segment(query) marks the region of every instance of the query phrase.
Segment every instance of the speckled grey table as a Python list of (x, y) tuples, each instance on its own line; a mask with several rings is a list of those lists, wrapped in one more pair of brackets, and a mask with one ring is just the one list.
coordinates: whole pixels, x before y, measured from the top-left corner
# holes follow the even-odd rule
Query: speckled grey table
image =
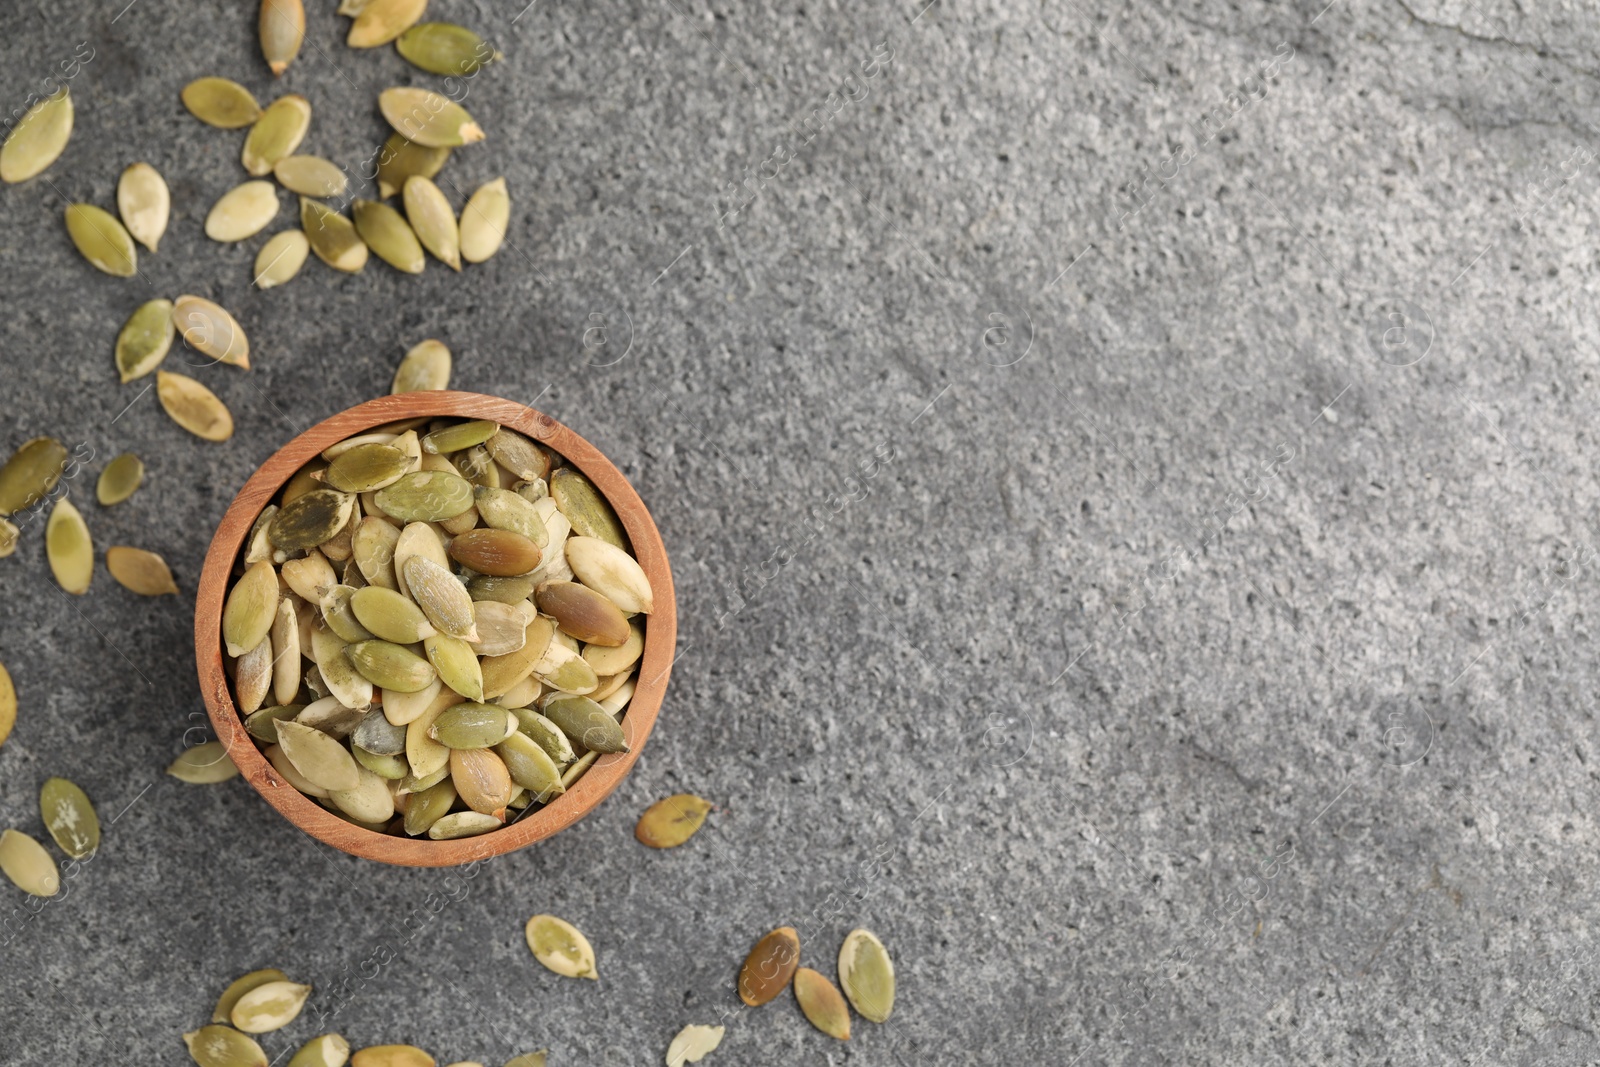
[[(88, 596), (71, 600), (50, 582), (38, 523), (0, 568), (0, 657), (17, 679), (23, 715), (0, 755), (0, 821), (38, 834), (38, 784), (65, 773), (90, 791), (107, 823), (103, 848), (42, 908), (1, 885), (0, 1063), (175, 1063), (223, 984), (248, 968), (276, 965), (317, 986), (309, 1012), (266, 1043), (275, 1055), (326, 1029), (490, 1064), (547, 1045), (554, 1064), (654, 1064), (684, 1023), (727, 1021), (718, 1063), (1591, 1063), (1600, 1058), (1594, 1014), (1596, 667), (1587, 620), (1595, 595), (1596, 130), (1600, 19), (1579, 0), (1400, 0), (987, 4), (433, 3), (429, 14), (479, 27), (507, 57), (462, 89), (490, 136), (443, 172), (451, 198), (504, 173), (516, 201), (509, 247), (482, 268), (338, 276), (314, 263), (285, 288), (250, 289), (255, 242), (219, 248), (200, 232), (209, 203), (238, 180), (240, 134), (202, 128), (177, 103), (182, 84), (212, 72), (276, 93), (253, 48), (254, 4), (20, 0), (0, 10), (0, 96), (13, 108), (83, 46), (73, 143), (45, 177), (0, 191), (2, 448), (46, 432), (95, 455), (69, 487), (101, 544), (140, 544), (172, 560), (186, 596), (140, 603), (101, 572)], [(633, 776), (594, 816), (553, 841), (464, 873), (387, 869), (330, 851), (294, 831), (242, 784), (188, 788), (161, 773), (203, 718), (189, 640), (191, 594), (210, 529), (250, 470), (298, 429), (384, 389), (404, 348), (429, 335), (452, 346), (457, 386), (526, 400), (576, 428), (616, 459), (652, 507), (676, 564), (682, 653), (658, 728)], [(235, 439), (208, 446), (174, 427), (142, 384), (118, 386), (110, 342), (137, 303), (186, 291), (233, 308), (253, 339), (254, 369), (194, 368), (235, 410)], [(895, 1016), (840, 1046), (812, 1030), (789, 1000), (738, 1012), (733, 973), (756, 936), (787, 922), (824, 972), (853, 925), (878, 930), (899, 962)], [(374, 99), (388, 84), (436, 84), (388, 51), (350, 52), (332, 0), (316, 0), (305, 52), (281, 83), (315, 104), (309, 149), (357, 171), (384, 134)], [(96, 274), (75, 256), (59, 219), (65, 201), (111, 203), (117, 173), (144, 158), (168, 176), (176, 203), (168, 238), (131, 281)], [(520, 928), (538, 910), (569, 917), (598, 948), (601, 982), (559, 980), (529, 958)], [(629, 833), (644, 805), (687, 789), (720, 805), (689, 848), (649, 853)], [(98, 465), (125, 448), (146, 457), (148, 485), (113, 511), (91, 503)]]

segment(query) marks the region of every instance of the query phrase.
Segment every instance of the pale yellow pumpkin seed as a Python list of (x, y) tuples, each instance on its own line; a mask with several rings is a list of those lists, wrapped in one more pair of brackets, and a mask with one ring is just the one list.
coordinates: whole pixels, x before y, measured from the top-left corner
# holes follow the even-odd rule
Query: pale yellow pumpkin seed
[(236, 703), (240, 714), (252, 713), (262, 706), (270, 689), (272, 674), (272, 651), (270, 639), (265, 639), (259, 644), (234, 662), (234, 683)]
[(127, 546), (113, 546), (107, 549), (105, 558), (108, 571), (117, 582), (132, 592), (144, 596), (154, 596), (177, 594), (179, 590), (165, 561), (155, 553)]
[(311, 105), (305, 97), (297, 94), (289, 94), (275, 100), (261, 113), (248, 134), (241, 153), (241, 163), (252, 177), (263, 177), (269, 174), (278, 161), (294, 153), (307, 132), (312, 114)]
[(458, 272), (461, 268), (459, 228), (456, 217), (443, 193), (431, 179), (420, 176), (412, 176), (407, 179), (402, 192), (407, 219), (421, 244), (435, 257)]
[(427, 0), (367, 0), (355, 18), (347, 37), (347, 45), (352, 48), (368, 48), (377, 47), (393, 41), (421, 18), (427, 6)]
[(414, 143), (428, 147), (452, 147), (474, 143), (484, 139), (484, 132), (465, 109), (442, 95), (425, 89), (406, 87), (385, 89), (379, 97), (380, 111), (395, 130)]
[(86, 524), (78, 511), (65, 496), (54, 505), (46, 527), (46, 541), (47, 559), (56, 581), (65, 591), (77, 595), (86, 593), (92, 581), (94, 566), (93, 544)]
[(481, 263), (494, 256), (505, 240), (510, 221), (510, 199), (504, 177), (485, 184), (473, 193), (462, 210), (460, 221), (460, 246), (462, 258), (471, 263)]
[(217, 361), (249, 370), (249, 341), (243, 329), (230, 313), (211, 301), (192, 295), (183, 295), (174, 303), (172, 315), (176, 331), (192, 349)]
[(162, 176), (148, 163), (138, 162), (125, 169), (119, 179), (117, 194), (118, 210), (124, 224), (131, 236), (154, 253), (167, 226), (170, 214), (170, 192)]
[[(507, 1061), (504, 1067), (546, 1067), (547, 1059), (547, 1050), (541, 1050), (519, 1055)], [(454, 1064), (452, 1067), (482, 1067), (482, 1064)]]
[(267, 1067), (268, 1060), (258, 1044), (250, 1037), (226, 1026), (208, 1025), (197, 1031), (184, 1033), (182, 1037), (198, 1067)]
[(258, 35), (263, 56), (275, 77), (281, 75), (297, 56), (303, 42), (305, 30), (305, 14), (301, 0), (262, 0), (258, 20)]
[(263, 753), (276, 772), (289, 784), (301, 793), (320, 799), (328, 797), (329, 791), (305, 778), (288, 759), (279, 744), (271, 744)]
[(5, 519), (0, 519), (0, 558), (8, 557), (14, 553), (21, 533), (16, 525)]
[(188, 784), (215, 784), (237, 777), (239, 772), (221, 741), (208, 741), (188, 748), (169, 765), (166, 773)]
[(186, 376), (164, 371), (157, 371), (157, 395), (166, 413), (182, 428), (203, 439), (215, 442), (225, 441), (232, 436), (234, 426), (231, 414), (219, 398), (199, 382)]
[(356, 231), (374, 254), (396, 269), (409, 274), (421, 273), (425, 267), (425, 258), (421, 244), (403, 216), (394, 209), (380, 202), (357, 199), (352, 206), (352, 215)]
[(168, 354), (175, 335), (173, 316), (173, 303), (162, 298), (146, 302), (133, 312), (120, 331), (116, 341), (115, 359), (120, 379), (124, 383), (151, 373)]
[(288, 1062), (287, 1067), (344, 1067), (350, 1056), (350, 1045), (340, 1034), (331, 1033), (310, 1039), (304, 1044)]
[(10, 675), (4, 665), (0, 663), (0, 745), (4, 744), (14, 728), (17, 718), (18, 704), (16, 691)]
[(402, 191), (406, 180), (413, 175), (431, 178), (438, 174), (450, 156), (451, 149), (443, 146), (422, 146), (407, 139), (396, 131), (387, 139), (378, 156), (377, 175), (380, 196), (386, 199)]
[(440, 342), (430, 339), (421, 342), (409, 350), (396, 371), (391, 389), (391, 394), (448, 389), (452, 361), (449, 349)]
[(530, 949), (536, 959), (548, 969), (562, 976), (598, 979), (594, 952), (584, 935), (569, 923), (552, 915), (542, 914), (531, 917), (525, 928), (525, 936)]
[(337, 270), (348, 273), (359, 273), (364, 267), (369, 257), (369, 248), (357, 232), (352, 221), (321, 202), (303, 197), (301, 201), (301, 225), (313, 253), (327, 265)]
[(69, 235), (78, 251), (89, 263), (105, 273), (121, 277), (131, 277), (137, 273), (137, 253), (132, 238), (119, 220), (103, 209), (87, 203), (73, 203), (65, 209), (64, 218)]
[(893, 1010), (895, 995), (895, 978), (892, 960), (879, 939), (867, 929), (857, 928), (847, 935), (838, 958), (839, 985), (857, 1013), (872, 1022), (881, 1023), (887, 1020)]
[(725, 1027), (694, 1024), (684, 1027), (674, 1038), (669, 1047), (666, 1059), (667, 1067), (682, 1067), (686, 1064), (696, 1063), (719, 1047), (725, 1032)]
[(64, 85), (60, 90), (31, 107), (14, 127), (0, 147), (0, 181), (15, 183), (34, 177), (49, 167), (63, 152), (70, 138), (73, 126), (74, 110), (69, 90)]
[(460, 76), (474, 74), (485, 65), (503, 57), (479, 36), (465, 27), (447, 23), (433, 22), (415, 25), (399, 36), (396, 47), (401, 56), (422, 70), (445, 76)]
[(251, 125), (261, 117), (261, 108), (251, 93), (243, 86), (226, 78), (216, 77), (203, 77), (187, 84), (181, 94), (184, 105), (195, 117), (212, 126), (225, 129), (234, 129)]
[[(600, 678), (619, 676), (632, 669), (642, 655), (644, 644), (644, 633), (637, 617), (629, 620), (629, 635), (622, 645), (614, 647), (588, 645), (583, 649), (582, 656)], [(606, 694), (598, 693), (591, 694), (593, 699), (602, 700)]]
[(0, 871), (19, 888), (37, 897), (51, 897), (59, 890), (60, 880), (56, 863), (42, 845), (31, 837), (16, 830), (7, 828), (0, 836)]
[(294, 277), (303, 266), (310, 252), (310, 243), (302, 230), (286, 230), (273, 235), (262, 247), (258, 253), (254, 264), (256, 287), (264, 290), (280, 285)]
[(241, 996), (230, 1012), (230, 1019), (235, 1027), (242, 1032), (252, 1034), (264, 1033), (280, 1029), (294, 1020), (300, 1013), (311, 991), (311, 986), (284, 980), (266, 982), (250, 990)]
[(211, 1019), (213, 1023), (224, 1023), (229, 1022), (233, 1008), (244, 994), (270, 982), (287, 980), (287, 975), (280, 970), (268, 968), (250, 972), (237, 979), (228, 986), (220, 997), (214, 1009)]
[(606, 541), (585, 535), (567, 538), (565, 547), (566, 559), (578, 579), (585, 585), (604, 595), (622, 611), (649, 614), (653, 608), (653, 593), (648, 578), (636, 560), (625, 551)]
[(280, 208), (276, 188), (271, 182), (261, 180), (243, 182), (220, 197), (210, 210), (204, 224), (206, 235), (213, 240), (225, 243), (242, 241), (258, 233), (272, 221)]
[(278, 161), (273, 168), (273, 172), (279, 183), (292, 192), (309, 197), (324, 198), (341, 196), (346, 190), (348, 183), (345, 171), (337, 165), (325, 158), (309, 155), (292, 155)]

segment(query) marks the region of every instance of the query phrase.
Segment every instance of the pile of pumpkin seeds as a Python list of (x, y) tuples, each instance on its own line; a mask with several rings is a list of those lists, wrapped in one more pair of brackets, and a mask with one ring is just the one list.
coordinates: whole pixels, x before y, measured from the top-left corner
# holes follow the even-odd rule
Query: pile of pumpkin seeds
[[(344, 818), (373, 831), (445, 839), (478, 835), (498, 828), (515, 812), (554, 801), (602, 754), (628, 750), (621, 719), (633, 693), (653, 593), (614, 511), (585, 476), (539, 444), (491, 421), (421, 418), (388, 424), (338, 443), (293, 475), (247, 536), (224, 607), (221, 634), (233, 675), (234, 698), (247, 730), (283, 779)], [(397, 388), (438, 375), (438, 351), (419, 346), (397, 374)]]

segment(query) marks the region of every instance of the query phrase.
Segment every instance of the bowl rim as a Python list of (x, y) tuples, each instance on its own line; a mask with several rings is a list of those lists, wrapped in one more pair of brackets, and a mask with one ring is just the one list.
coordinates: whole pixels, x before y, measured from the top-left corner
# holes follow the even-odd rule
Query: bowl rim
[[(436, 867), (460, 865), (518, 850), (562, 831), (588, 814), (618, 786), (640, 756), (657, 718), (676, 654), (676, 601), (667, 552), (647, 507), (622, 472), (593, 444), (555, 419), (522, 403), (484, 394), (445, 390), (388, 395), (348, 408), (296, 435), (257, 467), (228, 506), (208, 547), (195, 597), (195, 655), (201, 691), (212, 726), (243, 778), (286, 820), (314, 838), (352, 855), (395, 865)], [(345, 821), (296, 789), (278, 774), (246, 731), (232, 696), (222, 658), (221, 613), (235, 559), (261, 512), (293, 474), (330, 445), (383, 424), (424, 416), (492, 419), (547, 446), (584, 474), (610, 503), (631, 540), (635, 557), (650, 579), (656, 604), (646, 627), (645, 647), (635, 673), (636, 689), (621, 722), (630, 751), (602, 755), (560, 798), (539, 810), (518, 816), (502, 828), (480, 836), (442, 841), (378, 833)]]

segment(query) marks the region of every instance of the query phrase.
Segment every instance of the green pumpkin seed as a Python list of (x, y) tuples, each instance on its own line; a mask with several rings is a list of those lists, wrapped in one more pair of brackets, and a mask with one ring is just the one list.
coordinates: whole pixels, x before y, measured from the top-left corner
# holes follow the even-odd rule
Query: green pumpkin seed
[(229, 985), (218, 1000), (211, 1019), (216, 1024), (230, 1021), (233, 1008), (244, 995), (254, 989), (273, 981), (287, 981), (287, 976), (283, 971), (268, 968), (250, 972), (237, 979)]
[(468, 585), (470, 597), (476, 601), (489, 601), (512, 605), (528, 600), (532, 594), (536, 584), (534, 579), (528, 576), (506, 577), (480, 576), (472, 578)]
[(409, 274), (420, 274), (425, 269), (425, 258), (421, 244), (403, 216), (393, 208), (380, 202), (357, 199), (352, 206), (352, 214), (356, 231), (374, 254), (396, 269)]
[(540, 746), (556, 764), (571, 763), (577, 756), (569, 738), (547, 717), (531, 708), (513, 709), (513, 714), (518, 720), (519, 730)]
[(328, 266), (345, 273), (358, 273), (364, 268), (369, 256), (368, 246), (360, 237), (351, 221), (328, 206), (317, 201), (301, 197), (301, 224), (312, 252)]
[(354, 595), (361, 590), (342, 585), (333, 588), (322, 604), (324, 622), (337, 638), (347, 643), (359, 642), (373, 639), (376, 635), (361, 624), (354, 611)]
[(682, 1067), (686, 1064), (699, 1062), (702, 1058), (718, 1048), (725, 1033), (724, 1026), (690, 1025), (685, 1027), (673, 1038), (667, 1054), (667, 1067)]
[(94, 569), (93, 544), (87, 527), (81, 515), (65, 496), (55, 503), (46, 525), (46, 548), (49, 565), (57, 582), (65, 591), (77, 595), (85, 594), (90, 586)]
[(447, 472), (422, 470), (404, 475), (394, 483), (377, 492), (376, 502), (384, 513), (406, 523), (440, 521), (460, 514), (473, 505), (473, 486), (458, 475)]
[(286, 230), (273, 235), (261, 248), (257, 255), (254, 266), (255, 276), (254, 282), (259, 289), (268, 289), (284, 283), (293, 278), (301, 269), (310, 253), (310, 244), (303, 230)]
[(371, 586), (354, 591), (350, 598), (350, 606), (360, 624), (374, 636), (388, 642), (403, 645), (415, 643), (435, 634), (435, 630), (420, 608), (410, 600), (395, 591), (375, 586)]
[(407, 834), (417, 836), (428, 833), (435, 823), (446, 816), (457, 799), (456, 787), (446, 779), (409, 796), (404, 817), (404, 828)]
[(216, 77), (203, 77), (187, 84), (180, 94), (185, 107), (197, 118), (211, 126), (226, 129), (240, 128), (251, 125), (261, 117), (261, 108), (250, 92), (243, 86), (226, 78)]
[(564, 581), (549, 581), (537, 586), (535, 597), (539, 610), (555, 619), (561, 630), (582, 642), (608, 647), (620, 647), (627, 641), (630, 633), (629, 623), (617, 606), (596, 590), (577, 583)]
[(288, 1063), (287, 1067), (345, 1067), (350, 1055), (350, 1045), (341, 1035), (331, 1033), (310, 1039), (298, 1050)]
[(449, 349), (438, 341), (430, 339), (421, 342), (409, 350), (396, 371), (391, 388), (391, 395), (420, 391), (441, 390), (448, 388), (452, 361)]
[(93, 805), (82, 789), (67, 779), (54, 777), (45, 781), (40, 794), (41, 815), (46, 828), (61, 849), (74, 859), (84, 859), (96, 850), (100, 840), (100, 827)]
[[(395, 811), (393, 797), (387, 783), (391, 778), (364, 766), (359, 769), (360, 781), (355, 789), (346, 791), (330, 790), (329, 797), (340, 811), (361, 823), (382, 825), (392, 818)], [(389, 760), (399, 766), (399, 773), (392, 775), (395, 780), (404, 776), (405, 768), (404, 762), (387, 757), (375, 757), (380, 760)]]
[(92, 265), (103, 272), (120, 277), (131, 277), (137, 273), (137, 254), (132, 238), (119, 220), (103, 209), (91, 204), (75, 203), (65, 208), (64, 217), (69, 235), (78, 251)]
[(435, 670), (428, 661), (398, 644), (377, 639), (351, 643), (346, 649), (346, 654), (359, 673), (375, 685), (403, 692), (416, 692), (426, 687), (436, 676)]
[(420, 176), (412, 176), (407, 179), (402, 191), (406, 217), (417, 238), (426, 249), (439, 260), (458, 272), (461, 268), (458, 222), (455, 215), (443, 193), (431, 179)]
[(262, 0), (258, 20), (258, 35), (263, 56), (275, 77), (281, 75), (293, 61), (301, 48), (305, 32), (305, 17), (302, 0)]
[(574, 535), (600, 539), (624, 551), (629, 547), (624, 529), (609, 504), (588, 479), (571, 467), (564, 467), (552, 472), (549, 483), (549, 491), (558, 509), (570, 522)]
[(0, 181), (15, 183), (34, 177), (49, 167), (63, 152), (70, 138), (73, 126), (74, 112), (69, 90), (64, 85), (60, 90), (31, 107), (14, 127), (0, 147)]
[[(367, 771), (386, 781), (400, 781), (409, 775), (409, 766), (404, 759), (397, 756), (373, 753), (352, 742), (351, 752), (357, 763)], [(383, 715), (367, 715), (367, 719), (382, 719)], [(330, 799), (337, 801), (337, 797), (330, 793)], [(350, 813), (346, 807), (346, 814)]]
[(542, 799), (559, 795), (563, 792), (560, 769), (543, 747), (519, 730), (495, 745), (495, 750), (505, 764), (512, 781)]
[(246, 138), (241, 155), (241, 161), (247, 173), (254, 177), (264, 177), (270, 173), (277, 162), (293, 153), (303, 139), (311, 121), (312, 109), (308, 100), (299, 94), (288, 94), (272, 102), (255, 122)]
[(465, 450), (457, 452), (449, 459), (462, 476), (476, 486), (499, 487), (499, 469), (482, 445), (477, 445)]
[(395, 130), (414, 143), (428, 147), (454, 147), (482, 141), (485, 133), (464, 108), (437, 93), (420, 88), (398, 87), (384, 90), (380, 95), (379, 104), (384, 117)]
[(117, 194), (118, 211), (125, 226), (132, 237), (154, 253), (167, 226), (170, 214), (170, 192), (162, 176), (148, 163), (138, 162), (125, 169), (119, 179)]
[(174, 325), (186, 344), (200, 353), (218, 361), (245, 369), (249, 368), (249, 342), (241, 326), (227, 311), (211, 301), (192, 295), (183, 295), (175, 302), (172, 313)]
[(450, 840), (480, 835), (500, 828), (504, 824), (499, 818), (474, 811), (468, 811), (446, 815), (435, 821), (427, 831), (428, 838), (435, 840)]
[(372, 492), (392, 484), (407, 472), (411, 460), (403, 451), (389, 444), (372, 443), (359, 446), (338, 455), (324, 473), (324, 482), (333, 488), (350, 493)]
[(243, 994), (231, 1010), (230, 1018), (234, 1026), (243, 1033), (258, 1034), (280, 1029), (295, 1019), (300, 1013), (312, 987), (285, 980), (265, 982)]
[(129, 546), (112, 546), (106, 550), (105, 563), (114, 580), (133, 593), (143, 596), (176, 595), (179, 591), (168, 566), (158, 554)]
[(895, 994), (895, 978), (892, 960), (879, 939), (867, 929), (859, 928), (847, 935), (840, 952), (838, 962), (839, 984), (857, 1013), (872, 1022), (881, 1023), (887, 1020), (893, 1009)]
[(226, 1026), (212, 1024), (182, 1035), (197, 1067), (267, 1067), (269, 1061), (259, 1045), (250, 1037)]
[(390, 722), (385, 715), (366, 715), (352, 732), (350, 737), (353, 744), (375, 755), (384, 756), (401, 756), (405, 750), (406, 729), (403, 724), (398, 725)]
[(438, 174), (450, 156), (451, 149), (447, 147), (418, 145), (397, 132), (391, 134), (379, 152), (377, 167), (377, 180), (381, 197), (386, 199), (402, 191), (406, 180), (413, 175), (430, 178)]
[(445, 709), (434, 721), (428, 731), (431, 738), (452, 749), (482, 749), (497, 745), (506, 738), (508, 731), (514, 731), (514, 721), (506, 710), (497, 706), (467, 701)]
[(50, 437), (39, 437), (27, 441), (17, 449), (0, 470), (0, 515), (10, 515), (45, 499), (58, 482), (66, 469), (68, 452), (61, 443)]
[(473, 75), (485, 65), (503, 57), (479, 36), (467, 28), (447, 23), (434, 22), (415, 25), (399, 36), (396, 47), (401, 56), (422, 70), (445, 76)]
[(353, 495), (330, 489), (319, 489), (305, 494), (281, 509), (269, 527), (268, 536), (274, 545), (286, 552), (312, 548), (333, 537), (348, 523), (354, 503)]
[(473, 420), (454, 424), (433, 431), (420, 440), (424, 452), (431, 454), (445, 454), (460, 451), (487, 441), (500, 427), (491, 420)]
[(711, 808), (710, 802), (692, 794), (677, 794), (658, 801), (645, 811), (636, 825), (635, 836), (640, 843), (656, 849), (674, 848), (683, 844), (699, 830)]
[(245, 728), (252, 737), (269, 745), (278, 744), (277, 724), (282, 721), (294, 719), (304, 709), (304, 705), (290, 704), (262, 708), (248, 715), (244, 721)]
[(427, 5), (427, 0), (368, 0), (355, 17), (347, 38), (347, 46), (354, 48), (372, 48), (391, 42), (420, 19)]
[(481, 666), (473, 645), (461, 639), (444, 634), (433, 633), (423, 639), (424, 651), (445, 685), (465, 699), (471, 701), (481, 701), (483, 697), (483, 684)]
[(270, 182), (262, 180), (244, 182), (230, 190), (217, 200), (208, 213), (204, 226), (206, 235), (213, 240), (224, 243), (242, 241), (260, 232), (277, 214), (279, 207), (276, 187)]
[(181, 427), (202, 439), (215, 442), (225, 441), (232, 436), (234, 426), (231, 413), (219, 398), (199, 382), (186, 376), (164, 371), (157, 371), (157, 394), (164, 411)]
[(347, 749), (335, 738), (321, 731), (298, 722), (284, 721), (278, 724), (279, 747), (292, 766), (308, 781), (329, 792), (355, 789), (360, 781), (360, 769)]
[(629, 751), (621, 725), (597, 703), (585, 697), (566, 694), (558, 694), (546, 700), (543, 706), (543, 714), (574, 741), (589, 750), (605, 753), (624, 752)]
[(495, 255), (504, 241), (510, 223), (510, 200), (505, 179), (501, 177), (484, 185), (474, 192), (462, 210), (460, 221), (460, 245), (462, 258), (471, 263), (482, 263)]
[(167, 774), (188, 784), (215, 784), (237, 777), (239, 772), (221, 741), (208, 741), (185, 749), (167, 768)]
[(562, 976), (598, 979), (594, 952), (584, 935), (569, 923), (552, 915), (542, 914), (531, 917), (525, 928), (525, 936), (530, 949), (536, 959), (548, 969)]
[(163, 299), (148, 301), (136, 309), (123, 326), (116, 341), (115, 360), (121, 381), (125, 383), (148, 374), (158, 366), (168, 353), (175, 335), (173, 319), (173, 303)]

